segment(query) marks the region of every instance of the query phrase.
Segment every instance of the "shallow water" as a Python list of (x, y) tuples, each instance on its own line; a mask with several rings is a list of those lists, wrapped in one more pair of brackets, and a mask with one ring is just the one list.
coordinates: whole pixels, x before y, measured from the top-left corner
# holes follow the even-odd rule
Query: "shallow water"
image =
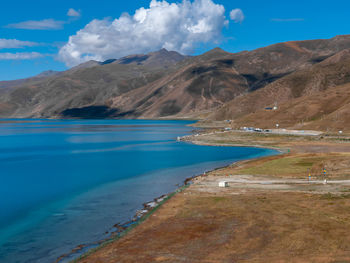
[(90, 244), (106, 237), (114, 224), (130, 220), (138, 209), (142, 208), (142, 204), (156, 197), (174, 190), (187, 178), (219, 166), (223, 166), (233, 161), (271, 154), (276, 151), (264, 149), (241, 147), (222, 147), (200, 146), (176, 141), (176, 137), (191, 133), (193, 128), (185, 126), (191, 122), (183, 121), (113, 120), (2, 120), (0, 126), (0, 262), (53, 262), (61, 255), (69, 252), (79, 244)]

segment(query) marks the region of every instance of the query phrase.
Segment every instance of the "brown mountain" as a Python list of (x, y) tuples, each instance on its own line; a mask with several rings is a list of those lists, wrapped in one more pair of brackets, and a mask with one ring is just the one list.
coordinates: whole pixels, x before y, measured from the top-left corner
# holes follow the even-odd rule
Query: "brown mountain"
[(47, 70), (49, 71), (45, 71), (35, 76), (29, 78), (13, 80), (5, 81), (0, 81), (0, 89), (5, 89), (22, 85), (25, 83), (33, 82), (44, 79), (45, 78), (56, 75), (58, 75), (61, 73), (58, 71)]
[[(210, 115), (209, 119), (235, 119), (235, 126), (252, 126), (264, 128), (269, 128), (273, 127), (278, 123), (281, 127), (288, 128), (296, 128), (301, 129), (314, 128), (326, 130), (345, 129), (350, 129), (350, 119), (347, 115), (346, 111), (349, 107), (348, 103), (350, 99), (349, 95), (350, 81), (350, 49), (341, 51), (319, 63), (305, 69), (296, 71), (268, 85), (262, 89), (234, 99)], [(269, 110), (274, 106), (278, 106), (278, 110)]]
[(306, 95), (310, 95), (316, 92), (328, 89), (328, 88), (350, 82), (350, 49), (346, 49), (335, 54), (322, 62), (313, 65), (304, 69), (298, 70), (290, 74), (275, 81), (264, 88), (240, 97), (233, 100), (212, 114), (209, 118), (216, 119), (225, 119), (236, 118), (265, 108), (274, 106), (275, 104), (279, 105), (289, 100)]
[[(347, 83), (348, 65), (347, 59), (350, 46), (350, 36), (338, 36), (327, 40), (296, 41), (277, 44), (255, 50), (232, 54), (217, 48), (199, 56), (186, 57), (174, 52), (163, 50), (143, 55), (134, 55), (115, 60), (113, 59), (103, 62), (88, 62), (65, 72), (58, 76), (51, 76), (30, 84), (25, 83), (0, 93), (0, 117), (104, 118), (109, 117), (126, 118), (191, 117), (208, 117), (214, 119), (235, 119), (239, 124), (255, 120), (253, 114), (259, 111), (266, 112), (264, 108), (278, 103), (279, 107), (292, 100), (327, 90), (331, 87)], [(296, 125), (297, 121), (290, 125)]]
[(112, 63), (123, 64), (127, 64), (140, 65), (156, 67), (168, 67), (189, 57), (190, 56), (184, 56), (174, 51), (169, 51), (164, 48), (156, 52), (152, 52), (148, 54), (146, 54), (132, 55), (121, 58), (117, 60), (111, 60), (107, 61), (107, 62)]
[(110, 109), (108, 103), (111, 98), (117, 97), (128, 91), (145, 85), (164, 75), (168, 70), (163, 67), (159, 67), (160, 61), (165, 65), (169, 65), (186, 57), (179, 54), (175, 57), (173, 52), (169, 52), (165, 50), (160, 50), (162, 51), (150, 53), (144, 61), (145, 65), (135, 65), (135, 63), (123, 64), (118, 61), (105, 62), (89, 61), (71, 69), (57, 76), (48, 77), (39, 81), (33, 82), (26, 82), (10, 89), (7, 89), (0, 94), (0, 117), (51, 117), (55, 118), (68, 117), (97, 118), (111, 117), (116, 115), (121, 116), (118, 109)]
[[(231, 54), (219, 49), (215, 49), (202, 55), (185, 60), (177, 65), (177, 71), (171, 73), (145, 87), (128, 92), (113, 100), (112, 107), (119, 107), (130, 113), (129, 117), (136, 116), (146, 117), (181, 116), (204, 116), (214, 108), (233, 109), (234, 113), (239, 113), (241, 109), (247, 108), (246, 114), (252, 109), (256, 110), (256, 101), (240, 104), (236, 107), (231, 107), (251, 94), (255, 94), (255, 90), (263, 90), (268, 86), (296, 72), (306, 70), (328, 60), (340, 51), (350, 47), (350, 36), (340, 36), (329, 40), (318, 40), (282, 43), (249, 52), (243, 52), (235, 54)], [(236, 116), (229, 114), (221, 114), (220, 109), (218, 114), (213, 114), (212, 119), (230, 119)], [(263, 106), (257, 106), (260, 108), (266, 106), (266, 97), (256, 96), (256, 98)], [(283, 87), (275, 96), (286, 96)], [(276, 99), (272, 97), (272, 103)]]

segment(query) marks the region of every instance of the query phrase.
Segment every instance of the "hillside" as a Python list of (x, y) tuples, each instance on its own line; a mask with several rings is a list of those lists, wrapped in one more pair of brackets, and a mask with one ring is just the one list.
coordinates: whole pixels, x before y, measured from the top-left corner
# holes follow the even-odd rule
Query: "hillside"
[(305, 95), (309, 95), (322, 90), (349, 82), (350, 82), (350, 50), (347, 49), (342, 51), (327, 59), (303, 70), (298, 70), (293, 73), (281, 78), (262, 89), (244, 96), (235, 99), (214, 113), (211, 117), (213, 119), (219, 119), (236, 118), (249, 113), (262, 109), (269, 106), (273, 106), (275, 103), (280, 104), (291, 99)]
[[(278, 123), (282, 127), (287, 128), (333, 130), (337, 130), (350, 129), (350, 120), (347, 115), (348, 103), (350, 99), (350, 50), (343, 50), (323, 61), (303, 70), (299, 70), (274, 82), (262, 89), (240, 97), (231, 101), (213, 113), (209, 118), (214, 120), (235, 119), (235, 126), (252, 126), (266, 128), (272, 128)], [(278, 110), (266, 110), (276, 105)]]
[(47, 70), (49, 71), (45, 71), (35, 76), (28, 78), (14, 80), (4, 81), (0, 81), (0, 90), (4, 90), (5, 89), (22, 85), (26, 83), (32, 82), (39, 81), (48, 77), (56, 75), (59, 75), (60, 73), (61, 72), (57, 71)]
[[(271, 97), (266, 94), (272, 92), (267, 87), (297, 72), (302, 72), (321, 63), (320, 70), (328, 71), (328, 65), (335, 54), (342, 54), (343, 49), (350, 47), (350, 38), (345, 35), (328, 40), (318, 40), (282, 43), (249, 52), (243, 52), (235, 54), (231, 54), (219, 49), (215, 49), (202, 55), (185, 60), (178, 65), (178, 69), (175, 73), (169, 74), (149, 85), (129, 92), (113, 100), (113, 107), (121, 106), (124, 112), (128, 112), (130, 117), (134, 116), (143, 117), (157, 117), (172, 116), (185, 117), (189, 116), (200, 117), (207, 116), (210, 111), (219, 107), (234, 109), (235, 114), (247, 107), (246, 113), (250, 113), (252, 109), (256, 110), (255, 106), (261, 103), (263, 108), (266, 104), (265, 100)], [(236, 102), (250, 96), (255, 91), (261, 91), (263, 96), (256, 96), (256, 101), (238, 104)], [(293, 98), (284, 92), (284, 85), (277, 85), (273, 93), (288, 99)], [(231, 119), (237, 115), (226, 115), (214, 114), (212, 119)], [(338, 84), (345, 83), (341, 77), (339, 81), (333, 80)], [(335, 78), (337, 78), (338, 71), (335, 67)], [(294, 86), (295, 78), (289, 83)], [(276, 102), (272, 95), (272, 102), (266, 105)], [(233, 108), (232, 105), (240, 105)], [(345, 50), (344, 55), (349, 53)]]
[[(116, 61), (109, 63), (103, 62), (89, 61), (60, 74), (59, 76), (52, 76), (36, 82), (26, 82), (22, 85), (8, 89), (0, 97), (0, 117), (30, 117), (59, 118), (64, 117), (68, 109), (82, 108), (83, 115), (78, 117), (87, 118), (102, 118), (110, 116), (112, 112), (117, 112), (117, 109), (109, 109), (107, 103), (110, 98), (118, 96), (125, 92), (145, 85), (165, 74), (166, 70), (155, 65), (151, 62), (157, 63), (158, 60), (153, 58), (156, 54), (149, 55), (147, 66), (142, 65), (128, 64), (121, 64)], [(163, 52), (163, 62), (166, 64), (173, 64), (167, 60), (167, 52)], [(83, 109), (87, 107), (93, 110), (91, 112)], [(187, 58), (179, 54), (183, 59)], [(169, 57), (174, 55), (170, 52)]]
[[(331, 39), (287, 42), (277, 44), (251, 51), (236, 53), (229, 53), (217, 48), (198, 56), (188, 57), (172, 51), (162, 50), (146, 54), (131, 55), (120, 59), (111, 59), (103, 62), (89, 61), (58, 75), (49, 76), (34, 82), (25, 82), (0, 91), (0, 117), (87, 118), (157, 118), (161, 117), (176, 118), (190, 117), (216, 119), (233, 119), (240, 124), (249, 123), (258, 125), (265, 115), (265, 108), (277, 103), (282, 107), (284, 103), (338, 86), (349, 82), (349, 60), (350, 36), (338, 36)], [(295, 126), (299, 119), (288, 123)]]
[(288, 101), (280, 105), (277, 110), (259, 110), (253, 113), (247, 114), (239, 118), (233, 120), (236, 127), (250, 126), (264, 128), (275, 128), (276, 123), (281, 128), (286, 128), (307, 130), (312, 129), (312, 130), (337, 131), (341, 130), (346, 131), (350, 131), (350, 83), (330, 88), (324, 91), (315, 92), (311, 95), (307, 95), (294, 99)]

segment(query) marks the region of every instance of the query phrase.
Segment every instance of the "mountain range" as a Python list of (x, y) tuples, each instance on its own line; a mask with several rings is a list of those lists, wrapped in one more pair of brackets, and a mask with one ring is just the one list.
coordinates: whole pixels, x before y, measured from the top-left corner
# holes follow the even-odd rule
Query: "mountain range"
[(284, 42), (250, 51), (235, 53), (229, 53), (217, 48), (198, 56), (185, 56), (173, 51), (162, 50), (146, 54), (131, 55), (120, 59), (110, 59), (103, 62), (89, 61), (63, 72), (49, 71), (28, 79), (0, 82), (0, 118), (185, 118), (219, 120), (232, 120), (235, 127), (250, 126), (265, 128), (272, 128), (278, 123), (280, 127), (304, 129), (337, 130), (350, 130), (350, 34), (327, 39)]

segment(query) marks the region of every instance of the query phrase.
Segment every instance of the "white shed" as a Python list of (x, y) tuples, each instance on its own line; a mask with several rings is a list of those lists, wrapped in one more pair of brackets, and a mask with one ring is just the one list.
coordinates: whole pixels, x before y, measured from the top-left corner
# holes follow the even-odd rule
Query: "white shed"
[(219, 183), (219, 187), (224, 187), (222, 188), (228, 187), (228, 182), (226, 181), (220, 181)]

